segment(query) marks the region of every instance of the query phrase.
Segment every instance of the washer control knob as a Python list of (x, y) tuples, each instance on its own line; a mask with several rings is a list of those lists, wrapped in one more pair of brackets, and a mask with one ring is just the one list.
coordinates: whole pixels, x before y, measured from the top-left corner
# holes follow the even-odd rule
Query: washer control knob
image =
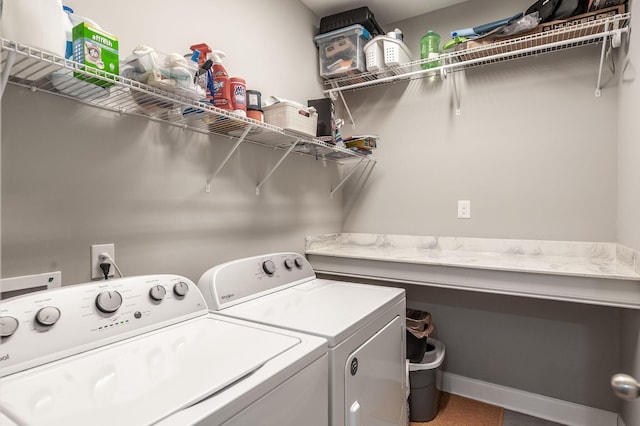
[(46, 306), (37, 311), (35, 318), (38, 324), (47, 327), (53, 326), (57, 322), (61, 315), (61, 313), (59, 309), (55, 307), (51, 306)]
[(18, 321), (15, 317), (9, 316), (2, 316), (0, 319), (0, 337), (4, 338), (10, 336), (15, 333), (19, 325)]
[(122, 298), (121, 294), (117, 291), (102, 291), (96, 298), (96, 305), (98, 309), (102, 312), (107, 313), (112, 313), (118, 310), (122, 303)]
[(166, 290), (164, 286), (160, 285), (157, 285), (152, 287), (149, 291), (149, 295), (153, 301), (160, 301), (164, 298), (166, 294)]
[(299, 257), (297, 257), (294, 262), (295, 262), (296, 267), (301, 268), (303, 267), (304, 263), (304, 262), (303, 258)]
[(188, 293), (189, 290), (189, 286), (186, 282), (180, 281), (174, 285), (173, 290), (176, 296), (183, 297)]
[(288, 258), (284, 260), (284, 265), (287, 270), (292, 270), (294, 265), (294, 261), (292, 259)]
[(275, 263), (271, 260), (265, 260), (262, 264), (262, 268), (265, 273), (269, 275), (273, 275), (276, 271), (276, 267)]

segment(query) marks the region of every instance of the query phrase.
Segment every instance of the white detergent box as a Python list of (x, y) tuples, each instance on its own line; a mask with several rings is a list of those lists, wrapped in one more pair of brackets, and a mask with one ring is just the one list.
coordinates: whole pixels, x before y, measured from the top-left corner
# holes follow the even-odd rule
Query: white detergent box
[[(97, 29), (86, 22), (82, 22), (73, 28), (72, 32), (73, 44), (73, 60), (86, 66), (85, 72), (92, 72), (93, 69), (103, 71), (107, 73), (118, 75), (119, 71), (119, 62), (118, 41), (117, 37), (104, 31)], [(113, 86), (115, 84), (105, 81), (114, 78), (99, 72), (94, 72), (102, 78), (92, 78), (83, 73), (78, 72), (74, 72), (75, 77), (103, 87)]]

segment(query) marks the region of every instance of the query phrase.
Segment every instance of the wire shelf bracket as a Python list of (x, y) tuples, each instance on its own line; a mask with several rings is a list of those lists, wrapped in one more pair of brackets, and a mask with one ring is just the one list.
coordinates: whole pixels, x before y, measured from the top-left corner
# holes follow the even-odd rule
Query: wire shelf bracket
[(334, 199), (333, 198), (334, 193), (338, 191), (342, 186), (354, 173), (363, 163), (364, 162), (364, 158), (362, 158), (352, 169), (339, 183), (335, 188), (331, 190), (330, 195), (330, 199)]
[(260, 195), (261, 188), (264, 184), (292, 151), (301, 140), (299, 140), (294, 143), (292, 143), (286, 151), (270, 171), (266, 175), (256, 186), (256, 195)]
[(220, 172), (225, 165), (243, 142), (253, 127), (252, 125), (249, 125), (243, 132), (227, 155), (226, 156), (207, 182), (205, 186), (205, 192), (210, 193), (211, 191), (210, 187), (211, 183)]

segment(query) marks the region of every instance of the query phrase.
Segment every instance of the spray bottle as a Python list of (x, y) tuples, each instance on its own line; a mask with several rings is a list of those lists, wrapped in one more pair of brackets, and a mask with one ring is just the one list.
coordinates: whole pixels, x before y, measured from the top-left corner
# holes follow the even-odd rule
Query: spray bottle
[(230, 85), (229, 76), (222, 64), (222, 58), (226, 57), (222, 51), (213, 50), (208, 56), (213, 60), (213, 64), (214, 94), (213, 103), (215, 107), (230, 111), (232, 110), (232, 105)]
[(207, 56), (212, 52), (211, 48), (205, 43), (201, 43), (190, 46), (190, 50), (193, 52), (190, 59), (195, 64), (195, 68), (197, 69), (194, 82), (204, 90), (206, 94), (206, 102), (213, 103), (213, 86), (214, 88), (213, 75), (211, 69), (211, 61), (207, 60)]

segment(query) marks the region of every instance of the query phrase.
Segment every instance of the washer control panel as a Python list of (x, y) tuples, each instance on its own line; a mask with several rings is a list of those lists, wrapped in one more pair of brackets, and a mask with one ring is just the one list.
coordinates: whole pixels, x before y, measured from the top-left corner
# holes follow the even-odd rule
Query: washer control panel
[(310, 280), (315, 279), (315, 273), (309, 262), (302, 255), (295, 253), (277, 253), (231, 261), (214, 267), (205, 272), (198, 282), (198, 286), (211, 310), (220, 310), (263, 295)]
[(151, 275), (85, 283), (32, 293), (0, 301), (0, 377), (138, 335), (208, 313), (207, 307), (203, 297), (196, 285), (186, 278), (174, 275)]

